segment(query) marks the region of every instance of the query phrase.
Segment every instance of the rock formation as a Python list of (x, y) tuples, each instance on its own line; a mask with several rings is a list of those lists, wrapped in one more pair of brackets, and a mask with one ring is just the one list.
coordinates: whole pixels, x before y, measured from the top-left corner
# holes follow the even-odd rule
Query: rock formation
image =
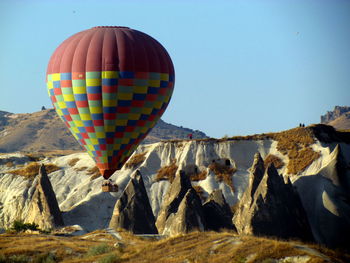
[(165, 222), (164, 229), (162, 234), (172, 236), (180, 234), (186, 233), (197, 230), (198, 231), (202, 231), (206, 230), (206, 223), (200, 199), (196, 192), (193, 188), (190, 188), (185, 195), (181, 201), (176, 212), (170, 214)]
[(343, 188), (344, 191), (349, 193), (350, 191), (350, 167), (346, 162), (343, 156), (342, 151), (338, 143), (337, 145), (330, 155), (329, 157), (329, 161), (326, 166), (323, 167), (319, 172), (319, 174), (331, 180), (333, 184), (339, 187)]
[(46, 230), (55, 228), (64, 225), (64, 224), (57, 200), (51, 184), (46, 172), (44, 164), (42, 164), (39, 170), (39, 174), (37, 183), (36, 188), (30, 203), (28, 213), (26, 219), (23, 221), (30, 223), (34, 223), (38, 225), (40, 229)]
[[(298, 196), (291, 183), (285, 184), (283, 179), (278, 173), (273, 164), (270, 164), (265, 171), (264, 175), (255, 191), (252, 191), (254, 184), (258, 178), (250, 180), (250, 184), (244, 196), (241, 200), (237, 212), (234, 216), (233, 221), (239, 233), (269, 236), (273, 236), (285, 239), (296, 238), (304, 240), (312, 240), (312, 236), (308, 221), (305, 212)], [(261, 176), (257, 171), (261, 171), (261, 163), (257, 156), (252, 169), (252, 177), (254, 172)]]
[(321, 123), (326, 124), (338, 118), (344, 114), (350, 112), (350, 107), (346, 106), (335, 106), (334, 110), (333, 111), (329, 111), (324, 115), (321, 116)]
[(176, 175), (165, 197), (156, 222), (157, 228), (160, 234), (174, 235), (182, 233), (186, 233), (194, 230), (198, 230), (202, 231), (206, 229), (206, 224), (201, 201), (195, 190), (192, 187), (189, 177), (182, 171)]
[(349, 169), (346, 165), (339, 146), (337, 146), (331, 154), (327, 164), (315, 175), (302, 176), (294, 183), (300, 195), (302, 203), (308, 216), (314, 237), (317, 242), (333, 248), (340, 247), (349, 249), (350, 240), (350, 214), (349, 181)]
[(112, 217), (110, 222), (109, 227), (115, 229), (119, 228), (123, 228), (132, 232), (135, 234), (158, 234), (157, 230), (155, 226), (155, 219), (150, 205), (149, 200), (142, 177), (141, 173), (137, 170), (133, 175), (121, 196), (116, 203), (114, 209)]
[(218, 231), (221, 229), (236, 229), (232, 223), (232, 217), (233, 215), (229, 205), (226, 202), (221, 190), (217, 189), (212, 192), (209, 196), (207, 201), (203, 204), (203, 208), (206, 221), (208, 230)]

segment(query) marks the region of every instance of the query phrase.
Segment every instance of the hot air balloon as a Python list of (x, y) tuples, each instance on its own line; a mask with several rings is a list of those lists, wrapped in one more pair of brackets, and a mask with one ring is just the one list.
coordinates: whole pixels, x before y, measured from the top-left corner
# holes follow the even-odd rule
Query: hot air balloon
[(153, 38), (146, 34), (126, 27), (103, 26), (89, 29), (78, 33), (70, 37), (60, 44), (51, 57), (47, 69), (46, 80), (48, 92), (57, 114), (62, 119), (73, 135), (95, 161), (103, 177), (107, 179), (117, 170), (121, 168), (133, 152), (155, 125), (165, 110), (171, 98), (174, 86), (174, 69), (171, 59), (164, 47)]

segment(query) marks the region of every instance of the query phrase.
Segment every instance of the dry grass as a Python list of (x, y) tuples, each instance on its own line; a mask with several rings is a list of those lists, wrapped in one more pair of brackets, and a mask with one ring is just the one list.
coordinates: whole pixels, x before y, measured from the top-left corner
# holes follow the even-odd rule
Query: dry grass
[(76, 165), (76, 163), (81, 159), (77, 158), (72, 158), (74, 159), (70, 159), (68, 162), (68, 165), (72, 167)]
[(45, 159), (45, 155), (41, 153), (28, 153), (24, 155), (26, 156), (31, 160), (29, 161), (36, 162), (40, 161), (44, 159)]
[(176, 164), (176, 160), (172, 160), (171, 164), (167, 166), (161, 167), (157, 172), (156, 178), (155, 179), (157, 182), (163, 180), (169, 180), (170, 183), (172, 183), (175, 177), (178, 167)]
[(267, 167), (268, 167), (270, 163), (273, 163), (276, 169), (279, 169), (283, 167), (284, 165), (283, 161), (278, 157), (272, 154), (268, 154), (270, 155), (267, 155), (264, 161), (264, 166)]
[(236, 168), (227, 165), (223, 165), (216, 162), (214, 162), (210, 164), (208, 168), (212, 171), (213, 171), (216, 176), (217, 180), (220, 182), (224, 182), (229, 186), (231, 187), (232, 191), (234, 191), (234, 186), (232, 181), (232, 177), (235, 172), (236, 172)]
[[(106, 258), (110, 254), (114, 254), (117, 259), (119, 258), (120, 262), (145, 262), (165, 262), (169, 263), (192, 262), (204, 263), (241, 262), (247, 262), (249, 257), (249, 262), (272, 262), (272, 259), (281, 259), (286, 257), (306, 255), (310, 257), (310, 262), (324, 262), (317, 256), (299, 247), (310, 246), (297, 242), (287, 242), (266, 238), (262, 238), (251, 236), (239, 236), (235, 234), (227, 232), (223, 232), (219, 233), (215, 232), (195, 232), (188, 234), (160, 240), (145, 239), (121, 230), (118, 231), (122, 237), (123, 248), (116, 248), (112, 246), (116, 241), (112, 236), (105, 233), (105, 231), (96, 231), (80, 237), (69, 237), (46, 235), (12, 234), (0, 234), (0, 240), (1, 254), (7, 257), (15, 255), (23, 255), (33, 258), (39, 255), (52, 251), (59, 262), (79, 262), (83, 263), (92, 262), (101, 262), (102, 258)], [(333, 263), (342, 263), (349, 262), (350, 258), (349, 254), (336, 252), (336, 251), (325, 249), (321, 250), (315, 246), (315, 250), (320, 252), (330, 258)], [(112, 250), (106, 253), (88, 256), (88, 252), (95, 248), (102, 246), (107, 247)]]
[(14, 167), (14, 163), (10, 161), (10, 162), (5, 163), (5, 167), (10, 168)]
[(88, 169), (89, 168), (85, 166), (81, 166), (83, 167), (74, 168), (75, 171), (79, 172), (84, 171)]
[(291, 150), (289, 153), (289, 157), (290, 159), (287, 166), (288, 172), (290, 174), (298, 174), (298, 172), (305, 170), (312, 162), (316, 160), (320, 157), (320, 153), (314, 151), (309, 147), (307, 147), (300, 150)]
[(146, 156), (144, 156), (148, 153), (146, 152), (142, 152), (144, 153), (135, 154), (131, 157), (129, 161), (125, 164), (125, 167), (130, 169), (134, 169), (142, 163), (146, 158)]
[[(30, 179), (34, 177), (39, 174), (39, 169), (41, 165), (41, 164), (36, 162), (32, 162), (20, 169), (13, 170), (8, 172), (9, 173), (22, 176), (26, 178)], [(47, 164), (45, 164), (45, 168), (47, 173), (48, 174), (61, 169), (56, 165), (51, 163)]]
[(87, 172), (88, 175), (91, 175), (90, 180), (93, 180), (101, 176), (101, 174), (99, 168), (96, 166), (93, 167), (88, 169)]

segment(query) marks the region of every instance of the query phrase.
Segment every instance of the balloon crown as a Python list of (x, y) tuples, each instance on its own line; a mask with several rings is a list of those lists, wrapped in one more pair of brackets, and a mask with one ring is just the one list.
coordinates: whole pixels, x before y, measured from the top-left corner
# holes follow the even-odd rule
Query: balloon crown
[(97, 26), (92, 28), (124, 28), (129, 29), (129, 27), (121, 26)]

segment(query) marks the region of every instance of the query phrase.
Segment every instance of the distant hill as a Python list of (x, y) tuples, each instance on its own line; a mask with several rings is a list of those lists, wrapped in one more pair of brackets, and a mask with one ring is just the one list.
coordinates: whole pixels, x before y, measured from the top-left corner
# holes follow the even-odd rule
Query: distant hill
[(333, 111), (329, 111), (324, 115), (321, 116), (321, 123), (330, 125), (339, 130), (350, 129), (350, 107), (346, 106), (335, 106), (334, 110)]
[[(3, 111), (0, 111), (0, 152), (29, 151), (44, 151), (67, 150), (80, 151), (82, 149), (53, 109), (48, 109), (32, 113), (16, 114)], [(197, 139), (207, 138), (206, 134), (197, 130), (195, 131), (191, 129), (176, 126), (160, 120), (151, 132), (146, 138), (143, 143), (152, 143), (169, 139), (185, 139), (189, 133), (193, 133), (193, 138), (199, 138)]]

